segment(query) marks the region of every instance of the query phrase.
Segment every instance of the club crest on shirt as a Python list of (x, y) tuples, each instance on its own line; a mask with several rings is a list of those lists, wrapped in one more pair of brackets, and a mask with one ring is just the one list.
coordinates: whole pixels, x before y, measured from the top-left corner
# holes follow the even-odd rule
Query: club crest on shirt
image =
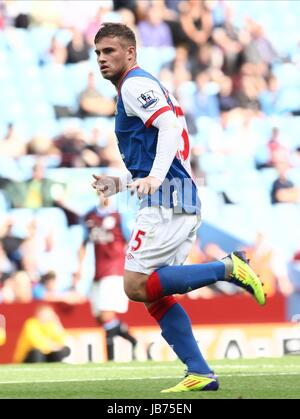
[(151, 107), (158, 102), (158, 98), (155, 97), (153, 90), (151, 90), (141, 94), (141, 96), (137, 98), (140, 103), (141, 103), (143, 108), (146, 109)]

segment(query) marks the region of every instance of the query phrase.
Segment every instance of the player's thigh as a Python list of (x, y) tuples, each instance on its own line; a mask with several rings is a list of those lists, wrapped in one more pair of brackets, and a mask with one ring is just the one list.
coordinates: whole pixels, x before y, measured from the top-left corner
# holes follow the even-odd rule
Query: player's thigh
[(136, 218), (134, 227), (130, 241), (128, 245), (125, 260), (125, 286), (126, 284), (126, 278), (130, 277), (134, 279), (139, 279), (138, 275), (131, 275), (130, 272), (144, 274), (146, 275), (152, 272), (148, 265), (150, 258), (149, 250), (153, 248), (156, 244), (158, 231), (163, 222), (161, 212), (159, 207), (146, 207), (140, 210), (139, 210)]
[(119, 313), (125, 313), (128, 309), (128, 298), (124, 291), (123, 280), (123, 276), (113, 275), (111, 276), (103, 277), (101, 280), (94, 283), (93, 286), (90, 299), (93, 313), (96, 317), (100, 313), (104, 311), (111, 311)]
[(125, 269), (129, 271), (138, 272), (148, 275), (162, 266), (174, 265), (178, 251), (185, 242), (194, 239), (195, 233), (199, 226), (199, 216), (195, 215), (179, 214), (174, 214), (172, 209), (154, 207), (150, 207), (142, 210), (136, 221), (136, 225), (130, 242), (128, 248), (126, 256)]
[(173, 265), (180, 265), (184, 264), (184, 263), (192, 249), (197, 237), (197, 233), (199, 228), (201, 224), (201, 219), (199, 215), (198, 218), (195, 228), (193, 228), (188, 236), (185, 241), (182, 242), (180, 246), (179, 246), (175, 255), (174, 261)]

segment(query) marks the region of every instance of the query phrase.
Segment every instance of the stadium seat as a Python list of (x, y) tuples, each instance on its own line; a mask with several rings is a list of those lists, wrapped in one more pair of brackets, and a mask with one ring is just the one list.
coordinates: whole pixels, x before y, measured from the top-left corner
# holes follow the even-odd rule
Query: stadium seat
[(273, 182), (277, 179), (278, 175), (276, 170), (272, 168), (265, 168), (267, 169), (263, 169), (258, 172), (259, 176), (259, 184), (264, 187), (264, 188), (269, 195), (270, 196), (272, 186)]
[(175, 57), (176, 53), (176, 51), (174, 47), (164, 47), (160, 48), (160, 67), (171, 62)]
[(12, 209), (8, 212), (9, 216), (12, 221), (12, 229), (11, 231), (12, 235), (21, 238), (26, 238), (28, 235), (28, 228), (29, 224), (33, 221), (34, 217), (34, 211), (30, 209), (24, 209), (26, 208), (18, 209)]
[(139, 64), (142, 68), (146, 68), (149, 72), (155, 76), (158, 76), (161, 66), (160, 50), (156, 48), (152, 47), (142, 47), (138, 48), (137, 52), (139, 59)]
[(68, 74), (65, 66), (58, 64), (50, 64), (45, 66), (42, 70), (42, 75), (46, 89), (47, 97), (51, 104), (53, 105), (70, 107), (76, 109), (77, 107), (77, 102), (76, 97), (73, 92), (68, 79)]
[(41, 58), (46, 52), (50, 47), (52, 37), (53, 37), (56, 32), (56, 30), (57, 29), (49, 27), (44, 26), (40, 27), (32, 27), (29, 29), (30, 43), (30, 44), (35, 51), (38, 57)]
[(20, 169), (19, 168), (16, 160), (12, 158), (5, 156), (1, 156), (0, 154), (0, 177), (1, 177), (17, 181), (21, 181), (24, 180), (24, 175)]
[(209, 152), (205, 153), (199, 157), (199, 163), (201, 168), (206, 174), (211, 173), (219, 173), (223, 172), (226, 168), (226, 159), (224, 155), (213, 153), (207, 153)]
[(104, 117), (99, 117), (95, 118), (85, 118), (83, 122), (84, 129), (90, 132), (95, 128), (97, 128), (103, 133), (103, 137), (100, 139), (101, 143), (100, 145), (104, 146), (107, 144), (108, 140), (108, 136), (113, 132), (114, 132), (114, 125), (115, 123), (114, 118)]
[(73, 89), (74, 94), (77, 96), (86, 88), (88, 79), (88, 74), (90, 70), (90, 66), (88, 62), (80, 62), (82, 63), (72, 64), (68, 64), (66, 67), (67, 76), (72, 89)]
[(274, 246), (281, 250), (282, 253), (289, 261), (297, 249), (299, 251), (300, 235), (300, 209), (298, 205), (294, 204), (277, 204), (270, 207), (267, 227), (269, 236), (271, 239)]
[(20, 63), (25, 64), (38, 64), (38, 58), (34, 50), (31, 45), (31, 38), (28, 31), (26, 29), (16, 28), (9, 28), (5, 30), (5, 35), (7, 43), (10, 48), (11, 60), (13, 66), (17, 66), (17, 69), (20, 65)]
[(0, 190), (0, 214), (7, 211), (9, 207), (9, 204), (3, 191)]

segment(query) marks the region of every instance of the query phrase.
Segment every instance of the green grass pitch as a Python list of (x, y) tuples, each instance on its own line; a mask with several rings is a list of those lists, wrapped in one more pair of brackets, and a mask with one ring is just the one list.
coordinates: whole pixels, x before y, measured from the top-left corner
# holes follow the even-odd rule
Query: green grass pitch
[(195, 392), (175, 394), (160, 394), (160, 390), (174, 385), (183, 377), (184, 367), (178, 362), (156, 362), (152, 361), (144, 362), (93, 364), (76, 365), (62, 364), (50, 364), (4, 365), (0, 367), (0, 398), (52, 398), (69, 398), (128, 399), (210, 399), (269, 398), (300, 399), (300, 357), (292, 356), (275, 359), (271, 358), (262, 358), (254, 360), (226, 360), (210, 362), (219, 377), (221, 389), (217, 392)]

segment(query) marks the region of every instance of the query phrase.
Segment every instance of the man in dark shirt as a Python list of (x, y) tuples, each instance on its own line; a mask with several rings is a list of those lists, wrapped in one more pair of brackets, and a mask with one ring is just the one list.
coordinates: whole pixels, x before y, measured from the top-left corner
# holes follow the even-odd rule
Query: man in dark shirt
[(284, 162), (279, 162), (281, 163), (277, 163), (276, 168), (278, 172), (278, 177), (273, 183), (271, 191), (271, 200), (272, 204), (283, 203), (296, 203), (300, 201), (300, 192), (299, 188), (295, 187), (294, 183), (287, 178), (288, 167), (288, 163)]

